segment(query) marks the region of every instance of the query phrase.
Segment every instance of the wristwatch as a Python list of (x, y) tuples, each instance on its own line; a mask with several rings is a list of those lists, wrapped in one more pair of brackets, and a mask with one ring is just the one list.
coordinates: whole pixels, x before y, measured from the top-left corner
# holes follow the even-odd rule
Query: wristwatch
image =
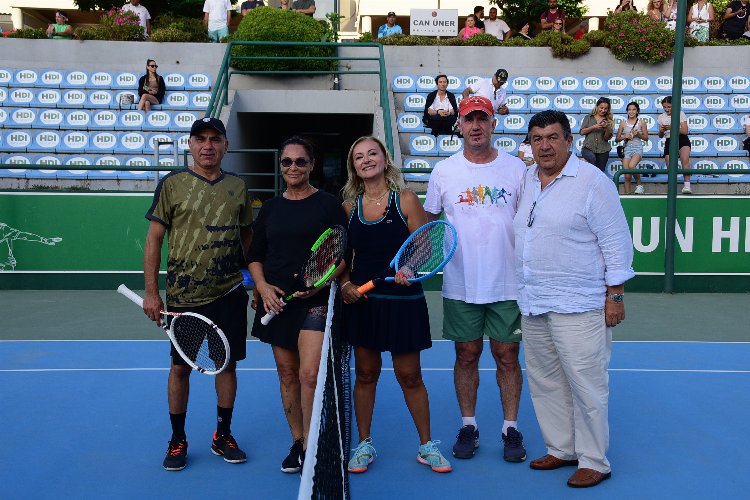
[(606, 296), (606, 297), (613, 301), (618, 303), (623, 302), (624, 298), (624, 293), (613, 294), (608, 292), (607, 291)]

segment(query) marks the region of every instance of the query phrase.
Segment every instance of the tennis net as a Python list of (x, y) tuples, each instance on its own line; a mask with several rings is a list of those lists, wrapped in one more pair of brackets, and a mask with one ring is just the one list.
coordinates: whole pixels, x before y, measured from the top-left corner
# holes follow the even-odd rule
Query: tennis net
[(323, 499), (350, 499), (347, 462), (350, 443), (351, 396), (350, 387), (350, 346), (342, 337), (340, 325), (340, 301), (337, 297), (335, 281), (331, 286), (326, 323), (316, 390), (314, 398), (310, 428), (298, 500)]

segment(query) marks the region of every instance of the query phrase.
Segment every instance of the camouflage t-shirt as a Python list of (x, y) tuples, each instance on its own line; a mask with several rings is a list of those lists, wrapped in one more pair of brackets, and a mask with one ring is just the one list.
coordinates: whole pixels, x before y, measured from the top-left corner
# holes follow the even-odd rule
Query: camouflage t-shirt
[(225, 294), (242, 281), (241, 268), (245, 266), (239, 228), (250, 226), (252, 222), (252, 211), (244, 181), (234, 174), (223, 172), (215, 181), (210, 181), (188, 169), (169, 173), (161, 180), (155, 192), (153, 203), (146, 215), (147, 219), (166, 225), (168, 236), (167, 267), (167, 306), (197, 306), (212, 302)]

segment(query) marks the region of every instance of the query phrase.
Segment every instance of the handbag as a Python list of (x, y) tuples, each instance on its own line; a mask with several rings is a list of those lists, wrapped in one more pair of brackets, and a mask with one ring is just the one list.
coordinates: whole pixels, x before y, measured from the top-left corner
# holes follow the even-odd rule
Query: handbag
[(750, 156), (750, 136), (748, 137), (746, 137), (743, 142), (743, 149), (747, 151)]
[[(625, 148), (624, 143), (623, 145), (619, 145), (616, 147), (617, 155), (620, 159), (624, 159), (624, 152)], [(627, 143), (627, 140), (624, 142)]]

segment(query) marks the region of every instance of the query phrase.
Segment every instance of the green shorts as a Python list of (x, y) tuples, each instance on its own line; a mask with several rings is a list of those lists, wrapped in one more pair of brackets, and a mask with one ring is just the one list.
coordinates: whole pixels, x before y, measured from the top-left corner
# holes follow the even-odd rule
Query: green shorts
[(458, 300), (443, 298), (443, 339), (459, 342), (470, 342), (481, 338), (485, 335), (499, 342), (515, 343), (522, 341), (521, 328), (521, 315), (517, 302), (512, 300), (483, 304), (473, 304)]

